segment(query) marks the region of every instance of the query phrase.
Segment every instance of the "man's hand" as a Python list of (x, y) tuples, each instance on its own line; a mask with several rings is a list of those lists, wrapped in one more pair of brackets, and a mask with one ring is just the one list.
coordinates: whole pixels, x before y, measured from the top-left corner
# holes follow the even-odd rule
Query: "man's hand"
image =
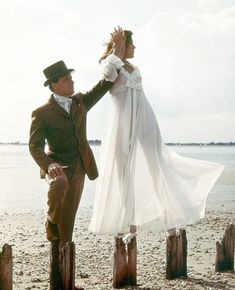
[(125, 44), (126, 38), (124, 32), (121, 27), (118, 26), (118, 29), (114, 28), (114, 32), (112, 33), (111, 34), (113, 42), (113, 49), (114, 55), (115, 55), (121, 59), (123, 58), (125, 51)]
[(56, 163), (53, 163), (49, 165), (48, 168), (48, 174), (51, 178), (55, 178), (57, 176), (63, 175), (63, 168), (60, 164)]

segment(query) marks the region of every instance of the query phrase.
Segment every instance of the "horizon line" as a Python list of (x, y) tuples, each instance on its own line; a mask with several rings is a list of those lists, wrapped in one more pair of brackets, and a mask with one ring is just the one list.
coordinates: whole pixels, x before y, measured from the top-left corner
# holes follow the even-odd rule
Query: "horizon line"
[[(212, 141), (210, 142), (163, 142), (167, 145), (199, 145), (203, 146), (208, 145), (235, 145), (235, 141), (229, 141), (225, 142), (221, 141), (215, 142), (216, 141)], [(0, 140), (0, 145), (27, 145), (30, 143), (26, 142), (16, 141), (2, 142)], [(89, 139), (88, 141), (90, 145), (99, 145), (103, 142), (99, 139)]]

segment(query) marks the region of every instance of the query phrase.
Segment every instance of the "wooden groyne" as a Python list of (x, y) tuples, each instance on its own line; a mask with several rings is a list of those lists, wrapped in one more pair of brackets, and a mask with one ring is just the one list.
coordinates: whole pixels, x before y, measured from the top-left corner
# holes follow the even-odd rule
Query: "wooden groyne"
[(2, 252), (0, 252), (0, 290), (12, 290), (13, 288), (13, 264), (12, 251), (12, 247), (7, 244), (4, 244), (2, 248)]
[(234, 255), (235, 235), (235, 227), (233, 224), (229, 224), (231, 225), (228, 225), (223, 236), (221, 243), (218, 240), (216, 243), (216, 250), (215, 267), (215, 271), (218, 272), (228, 271), (229, 270), (234, 271)]

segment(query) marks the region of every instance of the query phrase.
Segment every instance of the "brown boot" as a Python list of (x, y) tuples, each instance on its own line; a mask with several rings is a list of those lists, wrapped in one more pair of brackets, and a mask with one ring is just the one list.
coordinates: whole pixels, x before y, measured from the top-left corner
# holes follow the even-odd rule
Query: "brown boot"
[(113, 287), (116, 288), (121, 288), (126, 285), (127, 285), (127, 255), (125, 243), (124, 243), (122, 238), (115, 237), (114, 254), (114, 259), (113, 278)]
[(137, 282), (137, 245), (136, 236), (133, 236), (127, 245), (128, 253), (127, 273), (127, 279), (128, 285), (133, 286), (135, 286)]

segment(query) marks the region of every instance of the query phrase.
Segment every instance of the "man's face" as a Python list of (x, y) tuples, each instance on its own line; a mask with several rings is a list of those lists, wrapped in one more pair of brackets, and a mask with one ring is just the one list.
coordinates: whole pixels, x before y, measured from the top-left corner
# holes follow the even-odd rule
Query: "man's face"
[(52, 83), (53, 91), (56, 94), (67, 97), (71, 96), (74, 92), (74, 81), (72, 80), (72, 76), (70, 74), (60, 77), (57, 83)]

